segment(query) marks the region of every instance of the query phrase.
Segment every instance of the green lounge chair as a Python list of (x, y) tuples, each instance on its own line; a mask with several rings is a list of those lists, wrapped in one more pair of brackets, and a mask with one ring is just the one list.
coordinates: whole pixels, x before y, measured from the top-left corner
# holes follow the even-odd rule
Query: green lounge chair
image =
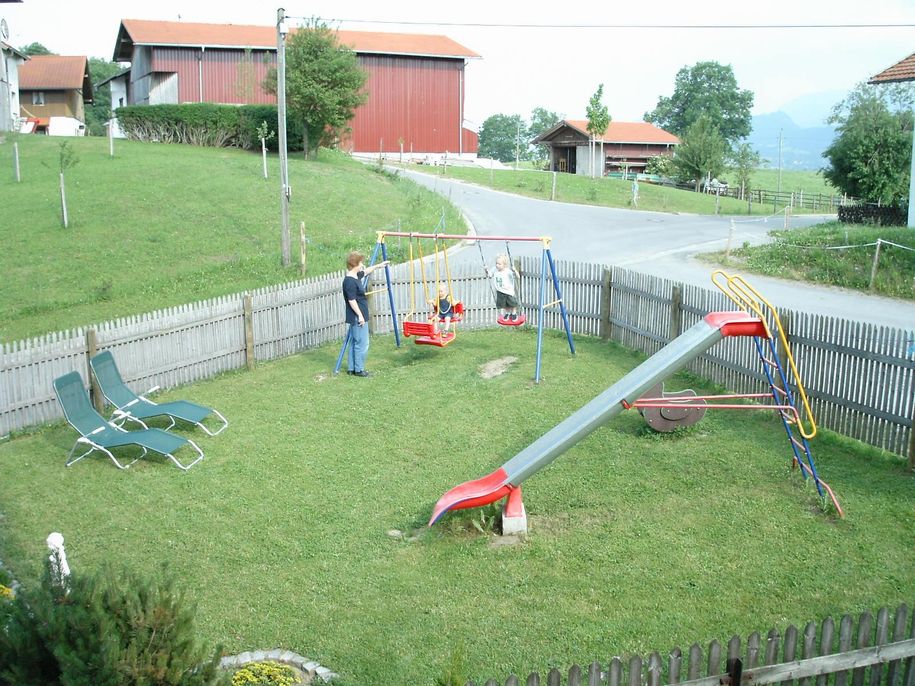
[[(159, 416), (168, 416), (171, 422), (166, 431), (176, 426), (176, 418), (196, 425), (209, 435), (213, 436), (218, 434), (228, 426), (228, 422), (217, 410), (186, 401), (174, 401), (158, 404), (141, 395), (134, 393), (123, 381), (111, 352), (106, 350), (90, 359), (90, 365), (105, 398), (116, 408), (112, 418), (117, 424), (121, 425), (128, 420), (138, 421), (145, 426), (142, 420)], [(202, 421), (212, 415), (216, 416), (223, 424), (213, 432)], [(154, 386), (147, 393), (158, 389)]]
[[(103, 452), (121, 469), (126, 469), (151, 451), (164, 455), (180, 468), (185, 471), (204, 458), (203, 452), (193, 441), (157, 428), (128, 431), (104, 419), (93, 407), (81, 377), (77, 372), (71, 372), (54, 380), (53, 384), (59, 402), (67, 420), (80, 434), (68, 456), (66, 466), (70, 466), (96, 450)], [(128, 464), (123, 464), (112, 454), (111, 449), (133, 444), (142, 448), (143, 453)], [(174, 453), (186, 445), (197, 451), (197, 456), (186, 466), (175, 457)], [(79, 446), (88, 446), (87, 450), (77, 457), (73, 456)]]

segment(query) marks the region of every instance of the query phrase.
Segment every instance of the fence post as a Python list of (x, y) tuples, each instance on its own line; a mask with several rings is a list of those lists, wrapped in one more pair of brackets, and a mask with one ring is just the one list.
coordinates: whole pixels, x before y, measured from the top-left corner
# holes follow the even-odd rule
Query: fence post
[(556, 196), (557, 176), (557, 172), (553, 170), (552, 175), (552, 184), (550, 200), (554, 201)]
[(670, 321), (669, 340), (673, 340), (679, 336), (682, 332), (682, 291), (681, 287), (676, 285), (672, 287), (670, 311)]
[(788, 229), (790, 227), (789, 226), (790, 205), (785, 206), (784, 217), (784, 229)]
[(724, 258), (725, 265), (728, 265), (730, 257), (732, 245), (732, 241), (735, 228), (735, 223), (733, 219), (730, 220), (730, 225), (727, 239), (725, 259)]
[(93, 406), (101, 415), (104, 411), (105, 402), (101, 390), (88, 362), (93, 357), (97, 354), (98, 350), (97, 339), (97, 333), (95, 329), (89, 329), (86, 333), (87, 363), (87, 376), (90, 382), (90, 392)]
[(254, 368), (255, 362), (253, 317), (253, 300), (251, 294), (245, 294), (243, 301), (245, 344), (246, 369), (251, 372)]
[(882, 240), (878, 238), (876, 242), (876, 247), (870, 277), (869, 286), (869, 290), (873, 292), (879, 262)]
[(611, 291), (612, 287), (611, 282), (611, 270), (607, 268), (602, 268), (602, 275), (600, 315), (599, 334), (601, 340), (606, 342), (611, 339)]

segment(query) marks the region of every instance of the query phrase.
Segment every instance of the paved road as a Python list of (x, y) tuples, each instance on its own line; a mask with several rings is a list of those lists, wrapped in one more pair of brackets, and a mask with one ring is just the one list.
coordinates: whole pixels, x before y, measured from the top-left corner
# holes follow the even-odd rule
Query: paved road
[[(696, 260), (695, 254), (725, 249), (729, 239), (735, 248), (746, 242), (755, 245), (768, 241), (768, 231), (784, 226), (783, 216), (749, 220), (743, 217), (727, 217), (722, 217), (637, 211), (535, 200), (437, 176), (409, 171), (400, 171), (412, 180), (445, 196), (464, 213), (479, 235), (548, 235), (553, 237), (553, 254), (557, 260), (589, 261), (625, 267), (682, 282), (711, 287), (710, 275), (714, 267)], [(775, 306), (842, 317), (915, 331), (915, 303), (864, 294), (844, 289), (818, 286), (754, 275), (747, 278)], [(790, 218), (791, 228), (807, 227), (832, 217), (801, 215)], [(511, 245), (512, 256), (539, 254), (539, 244), (515, 243)], [(504, 251), (504, 243), (483, 243), (487, 261), (491, 263), (495, 253)], [(481, 260), (475, 247), (454, 256), (453, 260)]]

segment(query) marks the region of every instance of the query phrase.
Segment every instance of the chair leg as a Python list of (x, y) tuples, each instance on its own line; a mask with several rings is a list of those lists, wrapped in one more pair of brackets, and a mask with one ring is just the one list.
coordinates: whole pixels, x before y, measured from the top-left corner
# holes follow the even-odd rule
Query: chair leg
[(202, 450), (192, 440), (188, 439), (187, 441), (189, 445), (195, 449), (197, 453), (197, 457), (187, 465), (182, 464), (172, 453), (166, 453), (166, 456), (177, 466), (184, 471), (188, 470), (198, 462), (203, 459), (204, 455)]
[(216, 431), (210, 431), (210, 429), (201, 422), (196, 422), (197, 426), (201, 428), (204, 432), (211, 436), (217, 435), (223, 431), (228, 426), (228, 422), (222, 414), (213, 408), (212, 412), (218, 417), (222, 424)]

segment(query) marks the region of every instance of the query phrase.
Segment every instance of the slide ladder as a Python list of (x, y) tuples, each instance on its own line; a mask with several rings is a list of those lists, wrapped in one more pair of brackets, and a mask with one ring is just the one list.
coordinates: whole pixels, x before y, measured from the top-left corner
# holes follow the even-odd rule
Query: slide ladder
[(817, 428), (806, 391), (800, 378), (787, 337), (776, 309), (739, 275), (729, 275), (718, 269), (712, 276), (712, 281), (724, 294), (742, 309), (757, 316), (770, 330), (769, 337), (755, 337), (754, 342), (774, 403), (777, 408), (793, 454), (793, 466), (800, 468), (803, 477), (812, 479), (820, 497), (830, 499), (840, 517), (844, 517), (844, 512), (831, 488), (818, 474), (809, 442), (816, 434)]

